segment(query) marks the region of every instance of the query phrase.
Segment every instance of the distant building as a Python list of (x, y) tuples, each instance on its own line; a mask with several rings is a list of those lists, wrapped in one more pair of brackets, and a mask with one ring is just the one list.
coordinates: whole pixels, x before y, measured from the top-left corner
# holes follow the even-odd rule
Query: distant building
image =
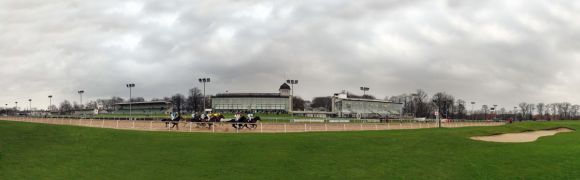
[(362, 118), (375, 118), (396, 117), (400, 116), (403, 107), (403, 103), (395, 103), (390, 101), (376, 100), (372, 99), (368, 99), (348, 98), (346, 93), (337, 93), (332, 98), (332, 112), (335, 113), (339, 117)]
[(229, 113), (241, 112), (250, 113), (286, 113), (290, 112), (290, 93), (291, 89), (288, 84), (284, 83), (279, 87), (279, 93), (228, 93), (218, 94), (212, 97), (212, 107), (214, 112)]
[(130, 112), (133, 114), (168, 114), (173, 111), (173, 106), (171, 102), (165, 101), (155, 101), (151, 102), (139, 102), (125, 103), (121, 103), (115, 104), (115, 108), (116, 110), (111, 114), (129, 114)]

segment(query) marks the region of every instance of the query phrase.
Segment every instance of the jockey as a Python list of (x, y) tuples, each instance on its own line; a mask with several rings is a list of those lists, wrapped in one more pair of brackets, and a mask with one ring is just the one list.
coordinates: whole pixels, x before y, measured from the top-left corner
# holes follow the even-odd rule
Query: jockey
[(236, 113), (235, 116), (235, 122), (238, 122), (240, 120), (241, 116), (241, 114), (240, 113)]
[(172, 112), (171, 115), (170, 119), (171, 117), (171, 121), (174, 121), (176, 118), (176, 112)]

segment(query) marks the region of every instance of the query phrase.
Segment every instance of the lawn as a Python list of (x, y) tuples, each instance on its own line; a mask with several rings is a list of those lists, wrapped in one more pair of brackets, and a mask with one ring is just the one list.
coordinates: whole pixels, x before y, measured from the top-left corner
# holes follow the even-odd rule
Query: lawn
[(435, 129), (359, 132), (268, 134), (215, 134), (129, 131), (0, 121), (0, 179), (574, 179), (580, 177), (580, 134), (576, 132), (560, 134), (550, 137), (545, 137), (534, 143), (508, 144), (472, 141), (469, 136), (559, 127), (580, 128), (580, 122), (538, 122), (522, 123), (498, 127), (476, 127), (453, 129)]

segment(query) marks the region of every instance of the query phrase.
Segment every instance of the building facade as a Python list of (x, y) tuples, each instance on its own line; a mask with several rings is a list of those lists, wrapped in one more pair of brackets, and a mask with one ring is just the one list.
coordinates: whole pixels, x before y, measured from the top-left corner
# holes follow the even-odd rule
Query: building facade
[(346, 93), (335, 94), (332, 98), (332, 112), (336, 113), (337, 117), (360, 118), (377, 118), (398, 117), (402, 114), (403, 103), (396, 103), (389, 101), (378, 100), (370, 99), (366, 99), (348, 98)]
[(288, 84), (284, 83), (279, 87), (279, 93), (230, 93), (218, 94), (212, 97), (212, 108), (214, 112), (229, 113), (243, 112), (246, 113), (290, 113), (290, 92), (291, 88)]

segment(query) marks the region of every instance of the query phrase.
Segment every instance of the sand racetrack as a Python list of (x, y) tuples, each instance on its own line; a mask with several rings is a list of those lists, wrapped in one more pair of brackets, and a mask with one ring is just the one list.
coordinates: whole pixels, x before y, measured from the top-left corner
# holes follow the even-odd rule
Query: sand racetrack
[(515, 143), (533, 142), (538, 140), (540, 137), (551, 136), (555, 135), (559, 133), (568, 132), (573, 132), (574, 130), (566, 128), (557, 128), (559, 129), (544, 130), (534, 131), (530, 131), (518, 133), (511, 133), (503, 134), (488, 136), (480, 136), (472, 137), (471, 139), (475, 140), (491, 142)]

